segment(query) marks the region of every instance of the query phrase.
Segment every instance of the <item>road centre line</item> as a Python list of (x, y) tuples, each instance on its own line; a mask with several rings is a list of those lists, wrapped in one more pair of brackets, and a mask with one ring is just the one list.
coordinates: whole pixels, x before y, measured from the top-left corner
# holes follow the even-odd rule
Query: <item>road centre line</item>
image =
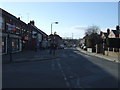
[(67, 77), (64, 72), (59, 61), (57, 59), (57, 63), (60, 70), (64, 78), (64, 79), (66, 82), (67, 87), (70, 88), (70, 83), (68, 81)]

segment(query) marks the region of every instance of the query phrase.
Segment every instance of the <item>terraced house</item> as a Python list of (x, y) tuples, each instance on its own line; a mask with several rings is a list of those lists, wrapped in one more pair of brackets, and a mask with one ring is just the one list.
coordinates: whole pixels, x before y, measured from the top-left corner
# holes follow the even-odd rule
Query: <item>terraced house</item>
[[(13, 53), (22, 51), (23, 50), (27, 50), (32, 48), (30, 47), (32, 47), (34, 43), (33, 43), (35, 39), (33, 39), (34, 37), (33, 38), (34, 34), (32, 33), (36, 31), (37, 35), (41, 36), (42, 37), (37, 37), (36, 39), (40, 38), (38, 39), (42, 40), (43, 38), (43, 36), (47, 36), (47, 34), (45, 33), (40, 33), (43, 31), (39, 32), (41, 31), (38, 32), (38, 28), (34, 28), (34, 29), (31, 28), (32, 24), (27, 24), (21, 20), (20, 20), (19, 16), (18, 18), (13, 15), (2, 9), (0, 9), (1, 13), (0, 20), (1, 29), (0, 27), (0, 37), (2, 40), (1, 44), (2, 44), (1, 50), (2, 48), (2, 54), (7, 54), (11, 52)], [(36, 26), (34, 25), (33, 25), (34, 27)], [(36, 45), (35, 48), (37, 45), (36, 43)]]

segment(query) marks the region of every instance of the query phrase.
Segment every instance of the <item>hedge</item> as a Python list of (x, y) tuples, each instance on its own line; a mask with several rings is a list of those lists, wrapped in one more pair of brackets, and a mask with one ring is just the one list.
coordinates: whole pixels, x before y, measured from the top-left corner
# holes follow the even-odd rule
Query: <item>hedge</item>
[(109, 47), (116, 48), (120, 48), (120, 38), (107, 38), (106, 41), (106, 45)]

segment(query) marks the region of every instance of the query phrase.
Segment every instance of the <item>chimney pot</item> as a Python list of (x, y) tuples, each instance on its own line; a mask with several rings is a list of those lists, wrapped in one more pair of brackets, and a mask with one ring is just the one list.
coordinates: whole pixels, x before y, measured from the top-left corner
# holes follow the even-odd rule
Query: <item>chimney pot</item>
[(31, 22), (30, 20), (30, 24), (34, 25), (35, 23), (33, 19)]
[(110, 31), (109, 27), (107, 30), (107, 34), (109, 35)]
[(20, 20), (20, 17), (18, 17), (18, 20)]
[(118, 24), (116, 27), (116, 30), (119, 30), (120, 28)]

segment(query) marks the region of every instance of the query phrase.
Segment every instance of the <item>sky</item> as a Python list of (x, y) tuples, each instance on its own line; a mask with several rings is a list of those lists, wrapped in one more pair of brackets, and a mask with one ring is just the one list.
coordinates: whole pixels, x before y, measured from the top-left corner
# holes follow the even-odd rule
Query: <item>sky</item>
[[(75, 39), (83, 38), (85, 35), (85, 29), (89, 26), (95, 25), (99, 26), (102, 31), (106, 32), (106, 30), (107, 28), (114, 29), (118, 23), (118, 2), (2, 2), (2, 3), (0, 6), (0, 7), (13, 15), (17, 17), (20, 17), (23, 22), (27, 23), (31, 20), (34, 20), (37, 27), (49, 35), (51, 32), (51, 23), (53, 23), (52, 26), (52, 31), (55, 32), (62, 37), (72, 37)], [(59, 24), (54, 24), (55, 21), (59, 22), (57, 23)]]

